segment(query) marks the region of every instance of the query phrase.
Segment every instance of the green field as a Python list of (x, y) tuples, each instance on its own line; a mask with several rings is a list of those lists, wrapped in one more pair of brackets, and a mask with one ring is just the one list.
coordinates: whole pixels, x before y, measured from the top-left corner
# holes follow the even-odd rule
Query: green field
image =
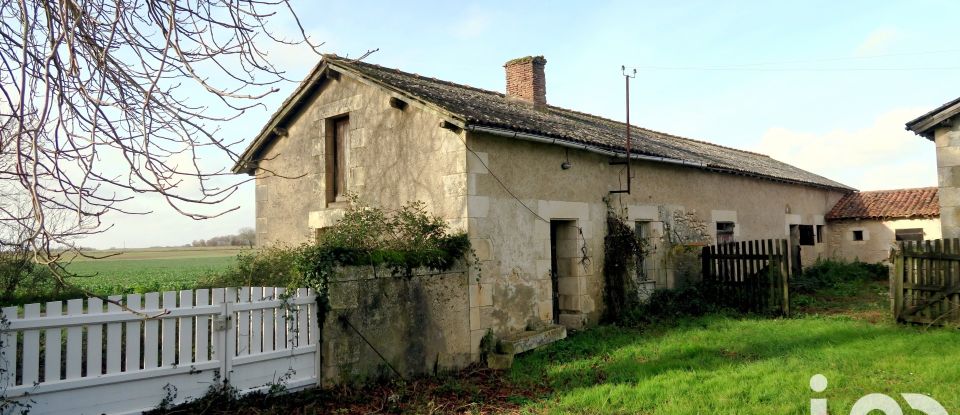
[(93, 253), (99, 256), (117, 254), (108, 258), (98, 259), (78, 259), (68, 265), (68, 271), (81, 276), (68, 279), (69, 282), (96, 293), (106, 295), (129, 293), (187, 289), (193, 288), (199, 278), (212, 272), (223, 270), (234, 263), (237, 255), (243, 249), (231, 248), (161, 248), (159, 249), (138, 249), (121, 252), (99, 251)]
[[(199, 278), (211, 273), (223, 270), (235, 263), (238, 254), (245, 251), (241, 248), (227, 247), (223, 248), (166, 248), (132, 249), (121, 251), (87, 251), (87, 255), (106, 258), (94, 259), (81, 257), (67, 258), (64, 262), (68, 271), (77, 275), (68, 279), (69, 283), (99, 295), (112, 295), (186, 289), (194, 288)], [(40, 302), (49, 300), (75, 298), (82, 296), (80, 292), (74, 289), (57, 290), (51, 287), (45, 287), (18, 294), (18, 299), (12, 303)]]

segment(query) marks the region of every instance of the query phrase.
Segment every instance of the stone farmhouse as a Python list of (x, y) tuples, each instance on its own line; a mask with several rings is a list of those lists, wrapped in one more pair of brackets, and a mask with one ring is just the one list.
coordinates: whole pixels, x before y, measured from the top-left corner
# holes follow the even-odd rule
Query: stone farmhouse
[[(680, 270), (674, 269), (662, 242), (681, 238), (680, 231), (696, 224), (706, 237), (700, 242), (812, 236), (814, 243), (802, 250), (805, 262), (827, 252), (825, 220), (832, 207), (855, 189), (763, 155), (632, 126), (631, 193), (612, 193), (626, 188), (626, 165), (610, 162), (625, 159), (625, 123), (548, 104), (544, 57), (525, 57), (505, 63), (506, 93), (476, 88), (327, 54), (266, 124), (232, 170), (256, 176), (256, 226), (259, 244), (306, 242), (341, 218), (349, 192), (372, 204), (391, 208), (417, 199), (457, 229), (467, 232), (479, 257), (482, 271), (463, 280), (464, 302), (444, 312), (461, 314), (470, 354), (476, 355), (481, 338), (489, 330), (502, 337), (546, 322), (577, 329), (597, 322), (602, 313), (602, 266), (606, 220), (609, 210), (622, 215), (641, 235), (654, 241), (654, 255), (639, 266), (638, 277), (654, 287), (675, 287), (684, 283)], [(462, 343), (449, 341), (445, 353), (461, 352)]]
[(907, 123), (906, 129), (934, 142), (936, 147), (939, 193), (940, 218), (943, 238), (960, 238), (960, 97), (959, 97)]
[(904, 189), (850, 193), (840, 200), (826, 216), (828, 227), (828, 256), (873, 263), (887, 260), (896, 241), (921, 241), (927, 239), (937, 239), (941, 238), (940, 212), (938, 188), (926, 188)]

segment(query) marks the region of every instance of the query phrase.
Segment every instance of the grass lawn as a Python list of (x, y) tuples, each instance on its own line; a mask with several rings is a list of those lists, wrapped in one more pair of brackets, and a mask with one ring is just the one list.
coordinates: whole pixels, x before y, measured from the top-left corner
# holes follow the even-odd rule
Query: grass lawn
[[(644, 331), (611, 327), (602, 327), (575, 335), (569, 339), (519, 358), (509, 376), (519, 385), (544, 385), (554, 391), (542, 400), (528, 403), (522, 411), (536, 413), (750, 414), (809, 414), (810, 398), (829, 398), (830, 413), (846, 414), (860, 396), (876, 392), (895, 395), (906, 392), (930, 394), (950, 411), (960, 410), (960, 365), (953, 364), (960, 359), (960, 333), (947, 329), (924, 330), (885, 323), (877, 324), (844, 316), (809, 316), (793, 319), (742, 319), (720, 316), (709, 316), (685, 321), (677, 327)], [(809, 386), (810, 376), (820, 373), (827, 377), (829, 385), (824, 393), (814, 393)]]
[[(543, 348), (518, 356), (511, 371), (497, 374), (477, 367), (435, 378), (426, 377), (404, 382), (392, 381), (355, 388), (303, 392), (225, 407), (220, 413), (265, 414), (313, 413), (418, 413), (633, 414), (810, 414), (809, 399), (826, 398), (831, 414), (849, 414), (854, 401), (869, 393), (885, 393), (907, 408), (899, 393), (928, 393), (953, 414), (960, 410), (960, 343), (960, 332), (954, 329), (916, 327), (894, 324), (888, 315), (883, 282), (867, 282), (844, 292), (831, 291), (807, 298), (795, 317), (778, 319), (721, 315), (683, 319), (670, 325), (649, 326), (643, 329), (603, 326), (590, 329)], [(810, 390), (810, 378), (816, 374), (824, 374), (830, 383), (822, 394)]]

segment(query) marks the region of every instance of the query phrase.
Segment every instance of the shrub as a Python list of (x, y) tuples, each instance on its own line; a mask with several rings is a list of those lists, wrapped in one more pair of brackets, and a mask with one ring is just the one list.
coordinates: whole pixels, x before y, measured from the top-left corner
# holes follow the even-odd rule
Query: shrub
[(202, 279), (199, 285), (203, 287), (247, 286), (281, 286), (312, 287), (322, 291), (334, 267), (366, 265), (383, 266), (398, 274), (409, 274), (414, 268), (428, 268), (436, 270), (449, 270), (470, 251), (470, 241), (465, 233), (451, 234), (445, 221), (428, 213), (422, 202), (411, 202), (396, 210), (388, 210), (367, 205), (351, 195), (351, 204), (340, 221), (322, 232), (317, 244), (305, 244), (293, 247), (280, 244), (266, 247), (254, 252), (244, 252), (238, 255), (236, 264), (223, 272), (212, 274)]
[(257, 286), (285, 287), (293, 281), (296, 273), (295, 262), (303, 248), (277, 244), (254, 251), (245, 251), (238, 254), (236, 263), (224, 271), (207, 275), (198, 282), (198, 287), (211, 288), (216, 287)]
[(0, 252), (0, 304), (4, 305), (43, 301), (52, 297), (59, 297), (66, 294), (75, 295), (80, 293), (75, 290), (66, 291), (53, 276), (51, 271), (46, 267), (35, 263), (28, 252), (24, 250), (5, 250)]
[(702, 286), (698, 284), (678, 289), (663, 289), (654, 291), (646, 302), (636, 305), (625, 313), (621, 323), (630, 326), (639, 326), (670, 321), (681, 318), (700, 316), (720, 311), (721, 307), (715, 304), (705, 295)]
[(356, 196), (351, 196), (351, 204), (337, 224), (322, 233), (317, 245), (302, 246), (295, 262), (297, 273), (307, 279), (311, 286), (317, 285), (316, 278), (327, 278), (320, 275), (329, 272), (329, 267), (335, 265), (367, 265), (384, 266), (399, 274), (409, 274), (412, 269), (424, 267), (436, 270), (449, 270), (471, 250), (468, 236), (464, 233), (451, 234), (446, 221), (427, 212), (424, 203), (417, 201), (406, 204), (395, 210), (388, 210), (363, 204)]
[(870, 264), (858, 261), (851, 262), (829, 259), (819, 260), (813, 265), (807, 268), (798, 276), (792, 278), (790, 285), (792, 292), (800, 294), (812, 294), (819, 291), (831, 289), (836, 290), (843, 290), (851, 284), (858, 284), (863, 282), (884, 280), (888, 278), (888, 268), (882, 264)]

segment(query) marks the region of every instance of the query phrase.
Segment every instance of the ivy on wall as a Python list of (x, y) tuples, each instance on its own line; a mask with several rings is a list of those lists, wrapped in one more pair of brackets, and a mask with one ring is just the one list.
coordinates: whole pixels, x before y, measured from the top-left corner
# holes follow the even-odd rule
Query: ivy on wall
[(634, 228), (630, 226), (622, 216), (617, 214), (608, 204), (606, 223), (606, 234), (604, 238), (604, 258), (603, 273), (605, 282), (604, 297), (605, 308), (604, 319), (609, 322), (620, 320), (624, 314), (638, 305), (639, 301), (639, 289), (636, 278), (636, 267), (639, 259), (647, 257), (650, 252), (650, 245), (647, 239), (639, 237)]

